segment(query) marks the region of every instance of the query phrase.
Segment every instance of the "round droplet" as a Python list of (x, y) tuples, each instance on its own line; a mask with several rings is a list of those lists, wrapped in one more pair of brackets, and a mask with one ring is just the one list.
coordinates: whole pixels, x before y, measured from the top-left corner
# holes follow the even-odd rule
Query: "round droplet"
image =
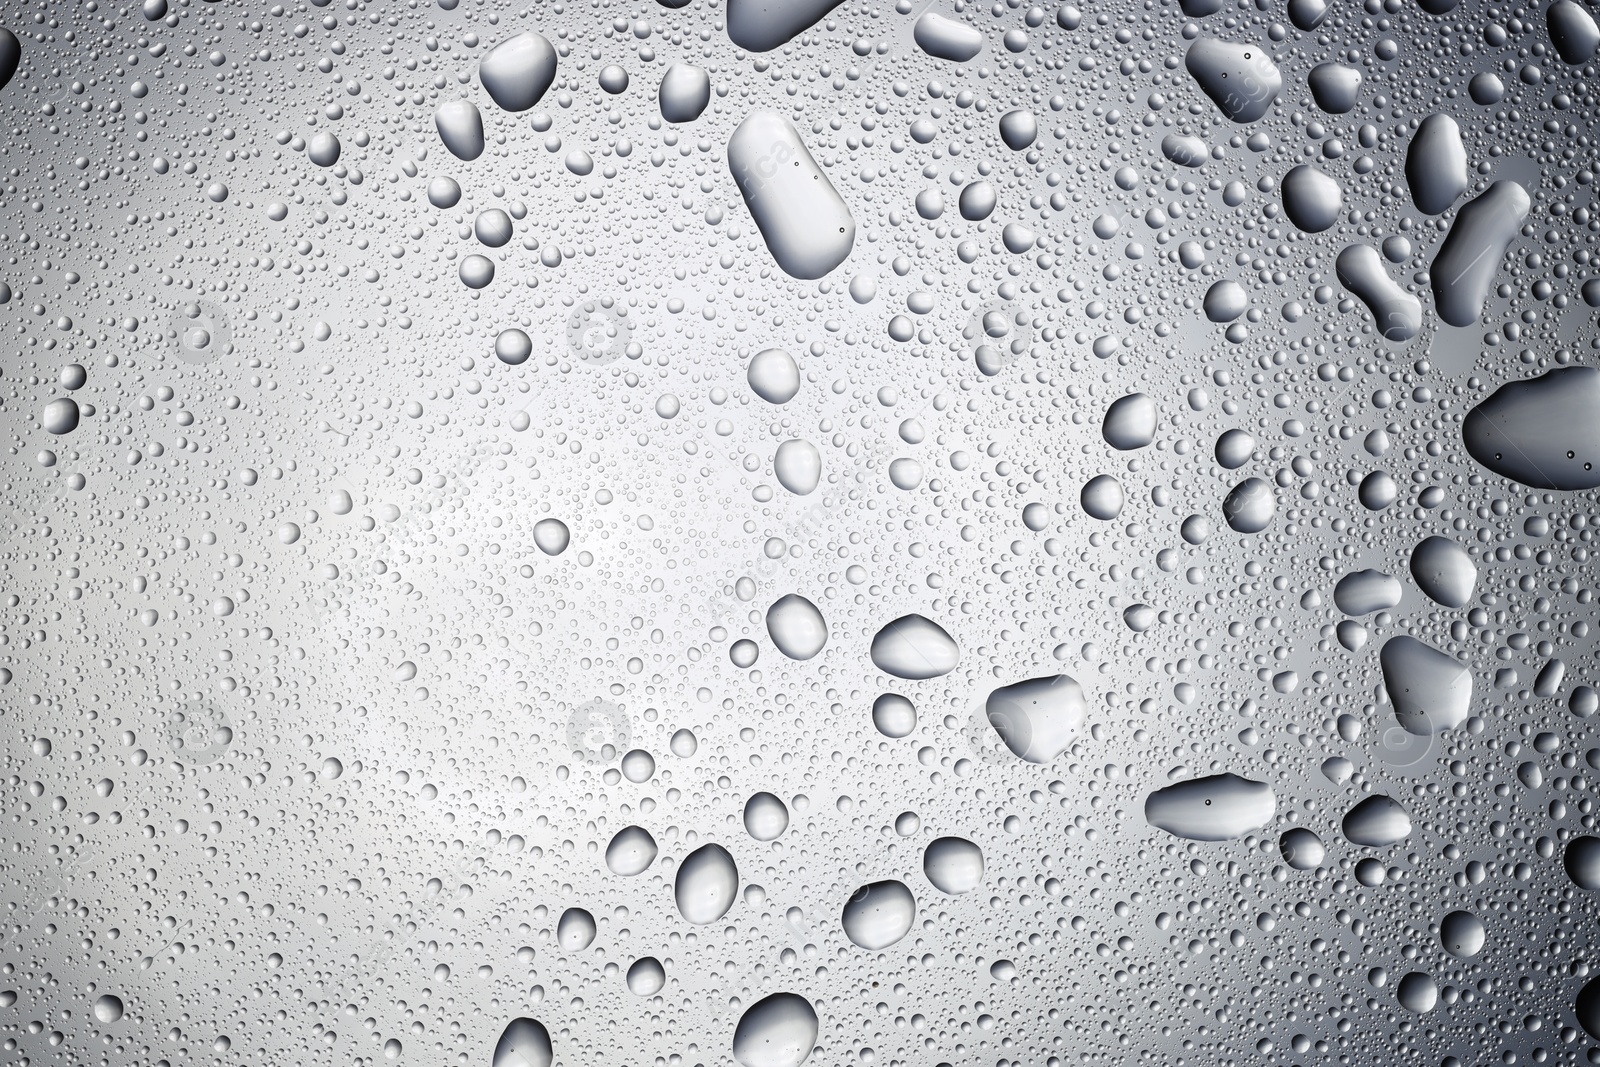
[(666, 977), (664, 967), (658, 959), (652, 956), (647, 956), (636, 960), (629, 968), (626, 977), (626, 983), (630, 992), (640, 996), (650, 996), (660, 991), (665, 985)]
[(46, 432), (56, 435), (63, 435), (71, 432), (78, 427), (80, 419), (80, 408), (76, 401), (66, 397), (59, 397), (46, 404), (41, 417), (41, 425)]
[(1084, 512), (1092, 518), (1104, 521), (1115, 519), (1120, 513), (1125, 502), (1123, 489), (1119, 481), (1111, 475), (1101, 474), (1089, 480), (1080, 492), (1080, 504)]
[(1401, 979), (1396, 992), (1396, 1000), (1406, 1009), (1416, 1014), (1423, 1014), (1432, 1010), (1438, 1000), (1438, 987), (1431, 976), (1422, 972), (1410, 972)]
[(739, 880), (737, 868), (731, 854), (719, 844), (709, 843), (686, 856), (678, 867), (675, 880), (674, 895), (679, 912), (688, 923), (705, 926), (725, 916), (737, 897)]
[(1476, 914), (1462, 910), (1449, 912), (1441, 921), (1439, 935), (1441, 946), (1453, 956), (1464, 959), (1474, 957), (1483, 949), (1488, 932), (1484, 923)]
[(1004, 113), (999, 122), (999, 128), (1002, 139), (1007, 146), (1015, 152), (1031, 147), (1038, 135), (1038, 121), (1032, 112), (1018, 109)]
[(511, 1021), (504, 1029), (495, 1047), (490, 1067), (551, 1067), (553, 1059), (553, 1050), (548, 1030), (539, 1022), (531, 1018), (521, 1017)]
[(1592, 836), (1579, 836), (1568, 842), (1564, 851), (1563, 862), (1567, 875), (1575, 885), (1584, 890), (1600, 889), (1600, 839)]
[(808, 495), (816, 489), (821, 477), (821, 455), (816, 446), (807, 441), (799, 439), (790, 439), (780, 444), (776, 451), (774, 459), (774, 474), (781, 485), (790, 492), (798, 496)]
[(535, 545), (548, 556), (559, 556), (570, 544), (570, 531), (566, 524), (560, 520), (552, 517), (548, 517), (538, 521), (534, 527), (533, 534)]
[(482, 154), (485, 146), (485, 138), (481, 115), (476, 106), (463, 98), (442, 103), (435, 111), (435, 125), (442, 142), (451, 153), (461, 160), (470, 161)]
[(1600, 976), (1589, 980), (1580, 990), (1575, 1001), (1574, 1012), (1583, 1029), (1595, 1040), (1600, 1041)]
[(1249, 304), (1248, 295), (1240, 284), (1230, 279), (1216, 281), (1207, 291), (1202, 302), (1203, 310), (1208, 320), (1214, 323), (1230, 322), (1244, 314)]
[(678, 758), (688, 758), (694, 755), (698, 748), (698, 739), (692, 731), (686, 728), (680, 728), (674, 732), (669, 741), (669, 750)]
[(614, 64), (608, 64), (600, 70), (598, 80), (602, 89), (609, 94), (617, 95), (626, 91), (629, 85), (630, 80), (628, 72), (621, 66)]
[(479, 65), (479, 80), (497, 106), (507, 111), (518, 112), (531, 108), (539, 101), (554, 81), (558, 64), (557, 53), (549, 41), (538, 32), (525, 31), (495, 45), (483, 57)]
[(752, 358), (747, 370), (747, 381), (754, 392), (766, 402), (776, 405), (787, 403), (798, 393), (801, 384), (798, 366), (790, 353), (780, 349), (765, 349)]
[(1130, 451), (1146, 447), (1153, 442), (1156, 434), (1158, 414), (1155, 401), (1141, 391), (1121, 396), (1109, 406), (1103, 420), (1102, 435), (1108, 444), (1121, 451)]
[(307, 152), (308, 158), (315, 164), (322, 167), (331, 167), (340, 157), (342, 146), (337, 136), (330, 131), (324, 130), (313, 135), (308, 143)]
[(447, 176), (436, 176), (430, 180), (427, 190), (427, 195), (430, 203), (435, 207), (443, 209), (453, 207), (459, 202), (462, 193), (460, 185), (453, 179)]
[(93, 1014), (96, 1021), (102, 1025), (114, 1023), (121, 1019), (124, 1013), (124, 1002), (118, 997), (111, 994), (103, 994), (96, 999), (93, 1005)]
[(512, 327), (501, 330), (497, 335), (494, 346), (496, 357), (503, 363), (513, 366), (522, 365), (532, 354), (532, 341), (530, 336), (519, 328)]
[(711, 89), (709, 75), (705, 69), (688, 63), (674, 63), (667, 71), (660, 85), (658, 101), (662, 117), (666, 122), (675, 123), (691, 122), (699, 118), (709, 103)]
[(901, 738), (909, 735), (916, 727), (918, 719), (915, 706), (907, 697), (893, 693), (885, 693), (875, 699), (872, 710), (872, 719), (874, 727), (884, 736), (892, 738)]
[(959, 661), (959, 647), (952, 636), (936, 623), (919, 614), (912, 613), (893, 620), (878, 631), (872, 641), (869, 654), (873, 664), (886, 673), (903, 679), (918, 680), (942, 676), (953, 670)]
[(477, 290), (486, 287), (494, 279), (495, 269), (493, 262), (483, 255), (474, 253), (463, 258), (458, 269), (458, 276), (462, 283), (471, 289)]
[(652, 755), (641, 749), (633, 749), (625, 753), (621, 761), (621, 773), (630, 783), (639, 784), (649, 780), (654, 775), (656, 764)]
[(959, 196), (958, 207), (963, 218), (969, 221), (980, 221), (988, 217), (996, 207), (998, 195), (994, 186), (987, 181), (981, 180), (969, 184), (963, 188)]
[(512, 221), (506, 212), (498, 208), (490, 208), (478, 213), (474, 221), (474, 234), (481, 243), (489, 247), (500, 247), (509, 242), (513, 234)]
[(1228, 470), (1236, 469), (1249, 461), (1256, 447), (1256, 442), (1252, 435), (1242, 430), (1235, 428), (1224, 431), (1218, 438), (1215, 447), (1215, 457), (1218, 464)]
[(1342, 191), (1337, 181), (1321, 171), (1302, 163), (1291, 169), (1282, 180), (1281, 189), (1285, 213), (1296, 227), (1306, 232), (1316, 233), (1330, 228), (1337, 220), (1343, 205)]
[(1400, 489), (1394, 478), (1385, 471), (1375, 471), (1370, 473), (1363, 479), (1358, 488), (1358, 498), (1361, 504), (1368, 509), (1376, 511), (1386, 509), (1398, 499)]
[(1275, 510), (1275, 499), (1270, 485), (1261, 479), (1252, 477), (1241, 482), (1228, 494), (1223, 503), (1224, 514), (1229, 526), (1237, 532), (1251, 534), (1264, 530), (1271, 521)]
[(1326, 854), (1325, 845), (1313, 831), (1304, 827), (1295, 827), (1282, 834), (1279, 843), (1280, 852), (1287, 864), (1297, 870), (1310, 870), (1322, 864)]
[(743, 819), (746, 830), (756, 840), (766, 842), (775, 840), (785, 832), (789, 823), (789, 810), (781, 799), (772, 793), (763, 791), (752, 795), (747, 801), (744, 808)]

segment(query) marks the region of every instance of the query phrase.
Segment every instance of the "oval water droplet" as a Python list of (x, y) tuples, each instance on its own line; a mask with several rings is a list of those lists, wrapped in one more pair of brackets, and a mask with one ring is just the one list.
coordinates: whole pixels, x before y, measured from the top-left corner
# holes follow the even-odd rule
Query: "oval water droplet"
[(1409, 815), (1399, 803), (1385, 795), (1373, 795), (1360, 802), (1344, 816), (1341, 826), (1344, 836), (1353, 844), (1371, 847), (1385, 847), (1398, 843), (1410, 835), (1412, 824)]
[(560, 949), (565, 952), (575, 952), (588, 948), (593, 942), (597, 933), (597, 924), (592, 914), (584, 908), (568, 908), (562, 913), (557, 926), (557, 942)]
[(1515, 181), (1499, 180), (1460, 209), (1433, 262), (1429, 275), (1439, 317), (1452, 326), (1470, 326), (1478, 321), (1491, 286), (1511, 241), (1517, 236), (1531, 208), (1531, 200), (1522, 186)]
[(808, 495), (817, 488), (821, 475), (821, 454), (814, 444), (800, 439), (792, 439), (783, 442), (777, 448), (774, 459), (774, 472), (777, 479), (784, 488), (798, 496)]
[(1230, 840), (1265, 825), (1276, 813), (1276, 796), (1269, 785), (1229, 773), (1182, 781), (1151, 793), (1145, 803), (1145, 819), (1150, 825), (1184, 839), (1200, 841)]
[(485, 139), (481, 115), (476, 106), (467, 100), (455, 99), (439, 105), (435, 112), (435, 125), (442, 142), (453, 155), (464, 161), (474, 160), (482, 154), (485, 146)]
[(752, 795), (746, 802), (743, 814), (745, 828), (752, 838), (764, 842), (774, 841), (785, 832), (789, 824), (790, 817), (788, 808), (780, 798), (769, 792), (763, 791)]
[(917, 903), (910, 889), (902, 882), (892, 879), (870, 883), (861, 887), (845, 905), (840, 923), (848, 939), (859, 947), (873, 951), (880, 950), (898, 942), (909, 932), (916, 917)]
[(979, 846), (965, 838), (946, 836), (931, 841), (924, 851), (923, 864), (924, 873), (930, 883), (941, 892), (951, 895), (958, 895), (971, 891), (982, 882), (985, 866), (983, 854)]
[(781, 269), (793, 277), (808, 280), (822, 277), (843, 262), (853, 247), (856, 225), (847, 205), (819, 167), (792, 125), (781, 116), (769, 111), (755, 111), (731, 135), (727, 150), (727, 163), (738, 184), (744, 200), (768, 248)]
[(496, 1044), (492, 1059), (492, 1067), (550, 1067), (553, 1060), (553, 1050), (549, 1033), (542, 1023), (527, 1017), (519, 1017), (507, 1024)]
[(1469, 714), (1474, 680), (1469, 669), (1453, 657), (1408, 635), (1400, 634), (1387, 641), (1379, 654), (1384, 684), (1397, 721), (1407, 732), (1418, 735), (1443, 732), (1461, 726)]
[(745, 1010), (735, 1029), (732, 1042), (732, 1056), (744, 1067), (798, 1067), (809, 1058), (816, 1041), (819, 1025), (817, 1014), (810, 1002), (793, 993), (779, 992), (758, 1001)]
[(1322, 232), (1337, 222), (1343, 203), (1343, 194), (1338, 182), (1323, 172), (1305, 164), (1300, 164), (1288, 171), (1282, 180), (1280, 189), (1285, 213), (1298, 229), (1311, 233)]
[(809, 599), (790, 592), (777, 601), (767, 610), (766, 623), (769, 637), (780, 652), (791, 659), (802, 661), (811, 659), (820, 652), (827, 642), (828, 634), (827, 626), (819, 609)]
[(737, 896), (739, 880), (736, 864), (730, 853), (719, 844), (709, 843), (693, 851), (679, 864), (675, 878), (674, 895), (679, 912), (688, 923), (705, 926), (723, 917), (732, 906)]
[(1417, 209), (1428, 215), (1437, 215), (1448, 209), (1468, 187), (1470, 181), (1467, 156), (1459, 125), (1448, 114), (1436, 113), (1424, 118), (1409, 142), (1405, 163), (1405, 176)]
[(959, 660), (959, 648), (953, 637), (939, 625), (919, 614), (912, 613), (893, 620), (884, 626), (875, 635), (870, 646), (870, 657), (875, 666), (886, 673), (903, 679), (918, 680), (942, 676), (954, 669)]
[(648, 831), (638, 825), (630, 825), (619, 831), (608, 844), (605, 854), (606, 867), (614, 874), (631, 877), (640, 874), (653, 863), (658, 853), (658, 847), (654, 838)]
[(779, 349), (766, 349), (756, 354), (752, 359), (747, 370), (747, 381), (754, 392), (766, 402), (776, 405), (785, 404), (798, 394), (801, 384), (799, 369), (793, 357), (786, 351)]

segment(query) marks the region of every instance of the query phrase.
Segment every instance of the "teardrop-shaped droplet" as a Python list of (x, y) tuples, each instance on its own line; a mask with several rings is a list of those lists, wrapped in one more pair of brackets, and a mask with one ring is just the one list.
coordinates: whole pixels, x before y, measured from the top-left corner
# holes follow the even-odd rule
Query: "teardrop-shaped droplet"
[(615, 874), (622, 876), (635, 876), (647, 869), (654, 861), (658, 853), (658, 847), (654, 838), (648, 831), (638, 825), (630, 825), (619, 831), (607, 846), (605, 857), (606, 866)]
[(953, 637), (939, 625), (919, 614), (912, 613), (893, 620), (880, 629), (873, 639), (870, 648), (870, 659), (880, 670), (899, 678), (915, 680), (938, 677), (953, 671), (959, 660), (959, 648)]

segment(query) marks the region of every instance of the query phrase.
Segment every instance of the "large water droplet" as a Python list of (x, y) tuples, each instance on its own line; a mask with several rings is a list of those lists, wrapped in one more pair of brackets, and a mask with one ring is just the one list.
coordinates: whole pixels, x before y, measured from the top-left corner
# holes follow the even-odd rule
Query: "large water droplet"
[(479, 66), (479, 79), (495, 104), (506, 111), (519, 112), (534, 107), (553, 83), (557, 70), (558, 56), (549, 39), (530, 29), (497, 44), (483, 56)]
[(1412, 826), (1409, 815), (1399, 803), (1385, 795), (1374, 795), (1366, 798), (1347, 813), (1342, 822), (1342, 831), (1347, 839), (1354, 844), (1371, 847), (1385, 847), (1395, 844), (1409, 836)]
[(1153, 792), (1145, 801), (1145, 818), (1150, 825), (1182, 838), (1200, 841), (1217, 841), (1233, 839), (1266, 824), (1276, 812), (1276, 797), (1269, 785), (1230, 773), (1186, 780)]
[(726, 914), (736, 899), (739, 881), (737, 868), (731, 854), (719, 844), (709, 842), (689, 854), (679, 865), (675, 880), (674, 893), (678, 910), (685, 920), (695, 925), (705, 925), (716, 921)]
[(942, 676), (954, 669), (959, 660), (959, 648), (953, 637), (939, 625), (919, 614), (912, 613), (893, 620), (881, 628), (873, 638), (870, 649), (871, 661), (881, 670), (900, 679), (918, 680)]
[(924, 852), (923, 863), (924, 874), (933, 886), (946, 894), (957, 895), (970, 891), (981, 883), (985, 867), (983, 854), (978, 845), (964, 838), (948, 836), (938, 838), (928, 844)]
[(757, 111), (748, 116), (729, 138), (727, 162), (771, 254), (785, 273), (800, 279), (817, 279), (837, 267), (849, 254), (854, 243), (855, 223), (847, 206), (789, 122), (773, 112)]
[(557, 944), (563, 952), (574, 952), (583, 950), (593, 943), (597, 933), (597, 924), (592, 914), (583, 908), (568, 908), (562, 913), (557, 926)]
[(732, 1044), (732, 1055), (744, 1067), (798, 1067), (808, 1059), (815, 1044), (819, 1026), (817, 1014), (810, 1002), (793, 993), (780, 992), (758, 1001), (745, 1010), (735, 1029)]
[(652, 835), (641, 826), (631, 825), (624, 828), (615, 835), (607, 847), (605, 855), (606, 866), (615, 874), (623, 876), (636, 876), (648, 868), (654, 861), (658, 853), (658, 847)]
[(550, 1067), (553, 1060), (553, 1051), (549, 1032), (542, 1023), (527, 1017), (520, 1017), (513, 1020), (505, 1027), (495, 1047), (492, 1060), (492, 1067)]
[(910, 889), (897, 879), (870, 883), (860, 888), (845, 905), (841, 920), (842, 928), (851, 942), (862, 948), (876, 951), (896, 943), (908, 933), (916, 917), (916, 900)]
[(986, 709), (988, 721), (1013, 754), (1030, 763), (1041, 764), (1052, 762), (1063, 751), (1082, 728), (1087, 718), (1087, 703), (1081, 686), (1075, 679), (1065, 674), (1031, 679), (996, 689), (987, 698)]
[(827, 625), (819, 609), (809, 599), (790, 592), (777, 601), (767, 610), (766, 623), (769, 637), (780, 651), (791, 659), (803, 661), (811, 659), (821, 651), (828, 639)]

